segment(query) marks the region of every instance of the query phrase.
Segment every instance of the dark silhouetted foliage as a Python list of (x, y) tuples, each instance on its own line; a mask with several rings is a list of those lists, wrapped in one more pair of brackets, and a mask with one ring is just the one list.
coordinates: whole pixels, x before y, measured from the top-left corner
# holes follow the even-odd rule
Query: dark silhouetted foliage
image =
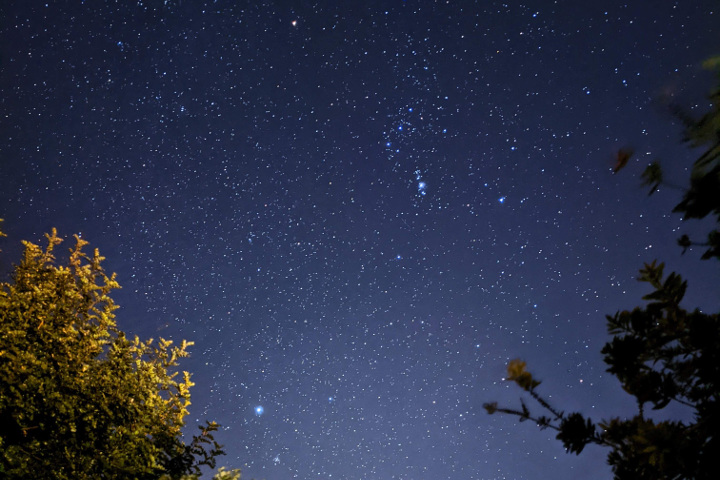
[[(528, 393), (552, 416), (533, 416), (523, 400), (520, 409), (498, 407), (497, 402), (483, 405), (490, 414), (497, 412), (518, 416), (521, 421), (530, 420), (542, 428), (553, 428), (568, 452), (578, 454), (590, 443), (609, 447), (608, 461), (617, 480), (694, 479), (717, 479), (717, 460), (720, 456), (720, 329), (720, 315), (685, 309), (680, 306), (689, 285), (676, 273), (664, 274), (664, 264), (654, 261), (641, 268), (638, 280), (651, 285), (652, 291), (643, 297), (645, 306), (607, 316), (608, 332), (612, 337), (602, 350), (607, 370), (618, 378), (624, 390), (636, 399), (639, 413), (628, 419), (615, 418), (597, 423), (577, 412), (566, 414), (555, 409), (536, 392), (540, 383), (527, 371), (525, 362), (514, 360), (508, 364), (508, 378)], [(698, 120), (678, 110), (686, 128), (686, 140), (692, 147), (706, 149), (693, 166), (689, 187), (674, 211), (682, 213), (686, 219), (715, 216), (715, 227), (708, 235), (706, 242), (694, 242), (685, 234), (677, 241), (684, 251), (694, 246), (707, 247), (702, 259), (720, 258), (720, 234), (717, 227), (720, 223), (720, 89), (712, 93), (713, 109)], [(673, 401), (692, 410), (692, 421), (655, 421), (645, 416), (646, 404), (654, 410), (663, 409)], [(644, 184), (654, 193), (664, 183), (662, 167), (654, 162), (643, 173)], [(720, 56), (712, 62), (720, 66)]]
[[(708, 233), (706, 241), (693, 241), (685, 234), (677, 241), (684, 251), (693, 246), (708, 247), (701, 258), (705, 259), (714, 258), (720, 259), (720, 231), (716, 228), (720, 223), (720, 81), (718, 87), (710, 94), (711, 110), (699, 118), (695, 118), (680, 106), (672, 104), (669, 106), (675, 115), (685, 126), (684, 140), (692, 148), (703, 149), (702, 153), (693, 165), (690, 176), (689, 188), (685, 189), (683, 199), (672, 211), (683, 214), (683, 219), (700, 219), (714, 215), (716, 227)], [(662, 185), (678, 187), (665, 181), (661, 165), (657, 161), (650, 164), (642, 174), (643, 184), (650, 187), (651, 196)], [(704, 65), (709, 69), (720, 70), (720, 56), (707, 60)]]

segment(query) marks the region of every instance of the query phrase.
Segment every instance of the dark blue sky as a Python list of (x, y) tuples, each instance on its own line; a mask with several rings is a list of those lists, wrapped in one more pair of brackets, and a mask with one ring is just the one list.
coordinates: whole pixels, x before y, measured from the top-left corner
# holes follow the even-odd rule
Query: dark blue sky
[[(701, 113), (714, 80), (699, 64), (720, 49), (717, 2), (711, 1), (484, 1), (258, 2), (228, 1), (80, 1), (38, 2), (7, 0), (0, 7), (0, 217), (5, 218), (4, 258), (17, 258), (20, 239), (37, 240), (54, 225), (66, 236), (79, 232), (107, 257), (106, 269), (117, 272), (123, 289), (117, 293), (119, 327), (139, 335), (196, 341), (186, 366), (196, 383), (189, 423), (218, 420), (228, 455), (219, 463), (243, 468), (247, 478), (452, 480), (609, 478), (602, 448), (590, 448), (580, 457), (566, 455), (551, 433), (506, 417), (485, 415), (483, 401), (517, 402), (518, 390), (502, 381), (507, 360), (522, 356), (544, 383), (541, 388), (561, 410), (581, 410), (594, 419), (633, 413), (633, 402), (605, 372), (600, 350), (606, 339), (604, 314), (637, 305), (647, 289), (633, 280), (643, 262), (659, 258), (690, 278), (689, 304), (717, 309), (718, 272), (673, 245), (680, 232), (704, 231), (670, 213), (680, 194), (665, 188), (651, 198), (639, 186), (639, 174), (652, 159), (664, 159), (669, 175), (683, 181), (695, 157), (679, 142), (682, 132), (657, 99), (667, 96)], [(613, 176), (613, 154), (626, 145), (636, 150), (626, 169)]]

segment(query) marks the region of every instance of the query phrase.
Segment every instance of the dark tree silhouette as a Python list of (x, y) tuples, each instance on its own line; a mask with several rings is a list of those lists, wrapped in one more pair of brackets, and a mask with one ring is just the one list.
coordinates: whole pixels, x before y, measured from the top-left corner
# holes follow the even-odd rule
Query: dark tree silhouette
[[(513, 381), (533, 398), (543, 410), (543, 415), (533, 415), (522, 399), (520, 408), (499, 407), (495, 402), (483, 405), (488, 413), (505, 413), (557, 431), (556, 438), (562, 442), (568, 452), (580, 454), (586, 445), (593, 443), (609, 448), (608, 461), (617, 480), (695, 479), (717, 479), (717, 460), (720, 454), (720, 315), (685, 309), (680, 306), (688, 285), (677, 273), (664, 274), (664, 264), (654, 261), (642, 267), (638, 280), (651, 285), (652, 291), (643, 297), (645, 306), (607, 316), (608, 331), (612, 338), (601, 350), (609, 372), (617, 377), (625, 391), (637, 399), (638, 413), (629, 419), (615, 418), (597, 423), (577, 412), (566, 414), (551, 405), (536, 391), (540, 384), (526, 369), (526, 363), (516, 359), (509, 363), (507, 380)], [(713, 217), (715, 226), (704, 241), (693, 241), (685, 234), (677, 241), (684, 251), (693, 246), (707, 247), (702, 259), (720, 258), (720, 88), (712, 92), (712, 110), (697, 120), (676, 107), (673, 112), (685, 123), (686, 140), (691, 147), (705, 149), (692, 168), (689, 188), (685, 189), (683, 199), (674, 209), (687, 219)], [(693, 421), (654, 421), (644, 415), (647, 404), (657, 411), (672, 403), (677, 402), (692, 410)], [(656, 161), (644, 171), (643, 180), (652, 195), (664, 182), (662, 167)], [(720, 56), (707, 62), (715, 69), (720, 65)]]
[[(692, 246), (708, 247), (701, 258), (705, 259), (714, 258), (720, 259), (720, 232), (717, 227), (720, 223), (720, 83), (710, 95), (711, 109), (699, 119), (695, 118), (680, 106), (672, 104), (668, 105), (674, 115), (681, 121), (685, 128), (684, 140), (692, 148), (704, 149), (704, 151), (694, 164), (691, 171), (689, 186), (684, 192), (683, 200), (672, 210), (682, 214), (685, 219), (700, 219), (714, 215), (716, 227), (709, 232), (705, 241), (693, 241), (686, 234), (680, 237), (677, 242), (683, 249), (683, 253)], [(662, 185), (679, 188), (664, 179), (663, 171), (659, 162), (653, 162), (642, 174), (643, 184), (650, 187), (651, 195)], [(705, 61), (704, 66), (709, 69), (720, 70), (720, 55)]]

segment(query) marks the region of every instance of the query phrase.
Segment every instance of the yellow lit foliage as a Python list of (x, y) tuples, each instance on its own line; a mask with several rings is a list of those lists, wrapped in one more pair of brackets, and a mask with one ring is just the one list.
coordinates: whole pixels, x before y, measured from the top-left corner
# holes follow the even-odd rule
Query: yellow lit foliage
[(182, 429), (190, 401), (190, 375), (186, 371), (178, 378), (178, 360), (188, 355), (187, 348), (193, 343), (183, 341), (179, 348), (166, 339), (142, 341), (136, 337), (130, 339), (117, 327), (114, 312), (117, 308), (109, 293), (119, 287), (114, 274), (108, 277), (101, 265), (103, 258), (96, 249), (90, 256), (82, 250), (88, 243), (77, 236), (66, 263), (60, 266), (55, 257), (55, 249), (62, 241), (53, 228), (44, 248), (24, 241), (24, 254), (9, 283), (0, 283), (0, 477), (9, 479), (26, 477), (63, 479), (130, 478), (180, 478), (184, 475), (200, 473), (199, 465), (215, 466), (214, 457), (223, 453), (211, 435), (218, 425), (209, 422), (188, 446), (182, 440)]

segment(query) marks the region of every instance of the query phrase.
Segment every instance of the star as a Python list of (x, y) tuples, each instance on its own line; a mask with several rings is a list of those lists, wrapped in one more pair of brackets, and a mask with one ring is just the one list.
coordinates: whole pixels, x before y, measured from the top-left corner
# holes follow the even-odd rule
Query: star
[[(19, 229), (6, 242), (35, 241), (48, 225), (67, 235), (77, 231), (119, 268), (124, 303), (149, 318), (157, 314), (162, 333), (196, 342), (195, 378), (213, 380), (213, 393), (189, 408), (190, 419), (212, 419), (231, 430), (242, 429), (242, 438), (218, 432), (229, 458), (247, 459), (246, 477), (263, 478), (274, 469), (302, 478), (363, 478), (369, 471), (442, 480), (573, 476), (573, 459), (560, 457), (543, 472), (535, 471), (550, 434), (543, 432), (514, 451), (489, 419), (477, 417), (477, 429), (449, 422), (479, 402), (495, 400), (496, 384), (509, 356), (527, 356), (535, 372), (579, 391), (557, 391), (559, 408), (572, 393), (603, 410), (595, 377), (605, 369), (595, 347), (606, 335), (603, 319), (625, 288), (615, 278), (635, 278), (637, 252), (613, 247), (621, 234), (625, 245), (648, 245), (655, 216), (607, 205), (638, 205), (631, 178), (614, 177), (642, 164), (637, 152), (672, 151), (682, 126), (648, 110), (627, 107), (618, 115), (618, 103), (643, 106), (659, 81), (680, 104), (681, 86), (693, 98), (712, 88), (690, 67), (717, 35), (713, 1), (666, 2), (636, 18), (623, 1), (608, 1), (590, 30), (570, 2), (535, 2), (539, 7), (486, 9), (478, 2), (447, 2), (426, 9), (421, 2), (388, 2), (387, 8), (347, 8), (347, 2), (313, 2), (305, 9), (287, 2), (253, 2), (254, 8), (238, 8), (235, 2), (167, 2), (42, 2), (43, 8), (13, 7), (9, 26), (0, 32), (9, 62), (0, 64), (3, 114), (23, 133), (3, 142), (5, 156), (24, 159), (8, 167), (0, 160), (0, 215), (8, 229)], [(631, 24), (657, 34), (640, 36), (628, 47), (617, 34)], [(179, 48), (162, 48), (151, 31), (159, 21)], [(678, 253), (672, 240), (653, 243), (653, 256), (661, 258)], [(97, 38), (106, 38), (112, 62), (97, 53)], [(132, 328), (132, 317), (119, 311), (118, 328)], [(610, 468), (586, 473), (588, 480), (606, 479)], [(575, 75), (585, 60), (593, 64), (593, 75)], [(68, 37), (74, 46), (58, 52), (50, 47)], [(123, 18), (109, 30), (97, 17)], [(602, 48), (579, 55), (602, 34)], [(90, 178), (72, 174), (88, 161)], [(12, 261), (3, 242), (0, 262)], [(579, 368), (556, 368), (570, 358)], [(334, 453), (354, 451), (343, 463)], [(656, 76), (658, 58), (668, 68)], [(262, 401), (272, 401), (266, 418)]]

